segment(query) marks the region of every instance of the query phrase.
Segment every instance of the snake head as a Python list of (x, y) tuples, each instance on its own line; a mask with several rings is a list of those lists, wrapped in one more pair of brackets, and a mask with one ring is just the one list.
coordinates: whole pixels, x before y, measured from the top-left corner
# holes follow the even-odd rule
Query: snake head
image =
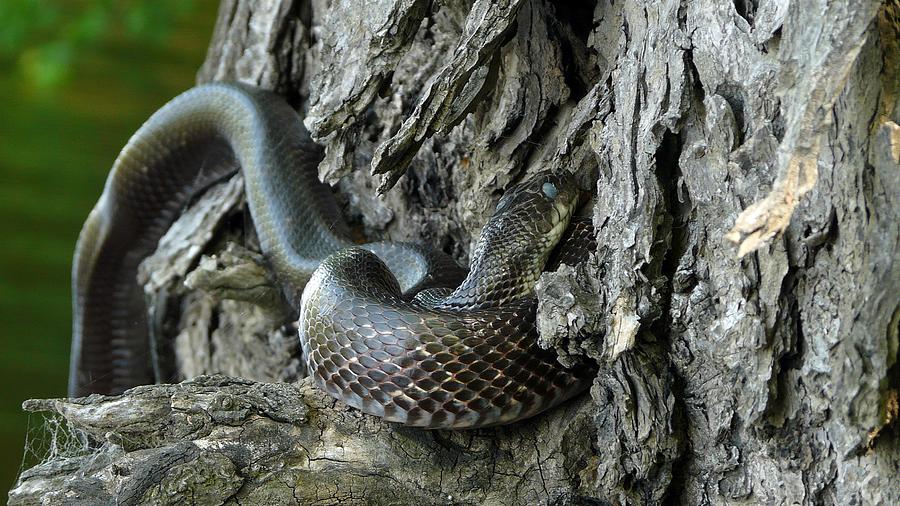
[(532, 255), (541, 258), (538, 270), (542, 268), (543, 263), (564, 232), (578, 204), (579, 191), (574, 179), (568, 172), (557, 174), (547, 171), (543, 171), (512, 187), (504, 194), (486, 227), (501, 228), (500, 232), (507, 237), (514, 237), (520, 243), (519, 248)]
[(551, 252), (567, 227), (577, 205), (579, 192), (573, 177), (567, 173), (555, 174), (545, 170), (510, 188), (500, 200), (494, 213), (483, 229), (480, 237), (473, 251), (469, 276), (450, 298), (453, 304), (474, 307), (486, 307), (524, 298), (532, 293), (534, 285), (540, 275)]
[[(568, 173), (555, 174), (549, 171), (543, 171), (512, 187), (501, 198), (491, 219), (512, 213), (523, 212), (536, 217), (549, 216), (554, 208), (561, 218), (567, 214), (571, 214), (577, 204), (579, 192), (573, 177)], [(551, 226), (556, 224), (556, 220), (551, 218), (547, 220), (540, 220)]]

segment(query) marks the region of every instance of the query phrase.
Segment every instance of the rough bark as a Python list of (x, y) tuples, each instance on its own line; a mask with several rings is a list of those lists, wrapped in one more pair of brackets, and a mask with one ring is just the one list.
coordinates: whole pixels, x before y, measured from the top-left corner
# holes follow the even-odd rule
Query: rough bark
[(304, 379), (291, 316), (261, 258), (241, 199), (239, 176), (207, 193), (179, 221), (144, 268), (144, 280), (160, 332), (174, 343), (155, 350), (174, 357), (178, 370), (159, 372), (162, 379), (196, 378), (178, 384), (140, 387), (119, 396), (25, 402), (25, 409), (61, 416), (86, 441), (77, 452), (54, 452), (23, 474), (9, 497), (14, 504), (83, 502), (245, 504), (649, 504), (655, 503), (900, 504), (898, 416), (900, 305), (900, 222), (894, 200), (900, 193), (900, 3), (872, 1), (700, 0), (553, 2), (538, 0), (471, 1), (353, 0), (224, 0), (210, 51), (197, 80), (240, 80), (277, 90), (307, 112), (305, 124), (328, 151), (319, 175), (333, 185), (346, 215), (363, 237), (424, 242), (466, 260), (470, 246), (503, 189), (529, 172), (547, 167), (568, 168), (595, 194), (592, 212), (599, 248), (585, 264), (545, 274), (538, 285), (540, 338), (568, 364), (595, 360), (601, 367), (590, 393), (540, 417), (507, 427), (475, 431), (423, 431), (391, 425), (333, 402)]

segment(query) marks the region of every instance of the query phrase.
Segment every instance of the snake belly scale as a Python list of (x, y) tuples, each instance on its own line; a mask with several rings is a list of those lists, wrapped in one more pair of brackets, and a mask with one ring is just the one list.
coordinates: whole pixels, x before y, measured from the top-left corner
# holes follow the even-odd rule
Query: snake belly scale
[(115, 162), (102, 195), (82, 228), (73, 262), (73, 336), (69, 389), (72, 396), (94, 393), (115, 394), (133, 386), (152, 382), (146, 307), (136, 276), (138, 264), (155, 249), (158, 241), (180, 211), (201, 188), (239, 167), (243, 174), (247, 202), (263, 253), (282, 286), (287, 299), (299, 310), (300, 343), (313, 381), (330, 395), (365, 412), (408, 425), (432, 428), (470, 428), (509, 423), (538, 413), (583, 391), (590, 383), (591, 370), (568, 370), (537, 343), (533, 286), (558, 240), (565, 234), (578, 199), (571, 176), (544, 172), (521, 183), (504, 194), (474, 249), (469, 274), (446, 255), (415, 244), (379, 242), (355, 246), (328, 187), (316, 178), (322, 151), (310, 138), (296, 112), (278, 95), (245, 85), (216, 83), (197, 87), (178, 96), (153, 115), (132, 137)]

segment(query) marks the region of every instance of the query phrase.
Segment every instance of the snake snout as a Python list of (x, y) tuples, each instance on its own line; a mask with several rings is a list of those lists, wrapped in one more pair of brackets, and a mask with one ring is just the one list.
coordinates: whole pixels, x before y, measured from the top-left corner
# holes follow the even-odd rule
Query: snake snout
[[(512, 190), (504, 213), (514, 213), (520, 215), (522, 220), (529, 222), (537, 234), (541, 236), (536, 239), (548, 243), (548, 249), (555, 245), (568, 223), (578, 202), (579, 191), (572, 176), (565, 172), (557, 174), (547, 171), (536, 174)], [(494, 217), (502, 213), (498, 211)]]

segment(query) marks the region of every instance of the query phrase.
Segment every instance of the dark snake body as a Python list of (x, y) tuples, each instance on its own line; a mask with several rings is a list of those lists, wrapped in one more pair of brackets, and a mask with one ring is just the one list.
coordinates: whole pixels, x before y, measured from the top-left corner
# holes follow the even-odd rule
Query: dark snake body
[(159, 110), (134, 135), (117, 158), (102, 195), (83, 227), (73, 261), (73, 338), (69, 394), (114, 393), (153, 381), (144, 297), (136, 279), (137, 268), (191, 197), (207, 184), (241, 167), (247, 200), (262, 250), (292, 303), (300, 302), (300, 337), (309, 370), (317, 385), (339, 400), (369, 413), (412, 426), (464, 428), (508, 423), (535, 414), (577, 394), (589, 384), (590, 371), (563, 369), (554, 356), (537, 345), (532, 287), (552, 249), (565, 231), (578, 197), (569, 176), (539, 175), (504, 196), (475, 248), (470, 273), (454, 291), (447, 289), (466, 273), (447, 257), (419, 246), (400, 243), (374, 243), (355, 248), (328, 187), (318, 181), (316, 169), (322, 155), (305, 130), (297, 113), (276, 94), (237, 84), (209, 84), (187, 91)]

